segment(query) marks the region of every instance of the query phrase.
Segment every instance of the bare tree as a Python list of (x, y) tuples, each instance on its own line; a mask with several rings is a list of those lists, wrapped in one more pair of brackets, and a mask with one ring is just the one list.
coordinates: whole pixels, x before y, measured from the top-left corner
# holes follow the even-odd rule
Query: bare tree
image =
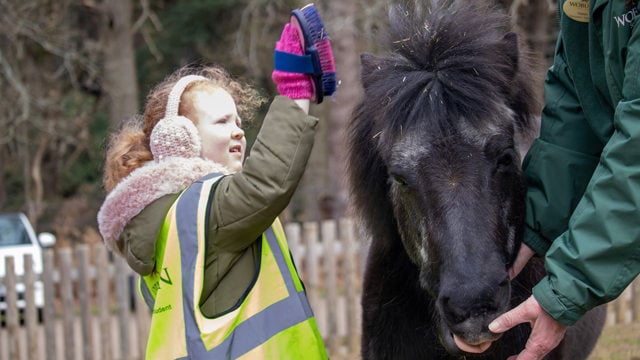
[[(138, 84), (135, 67), (134, 36), (139, 30), (144, 36), (149, 22), (157, 26), (158, 21), (146, 0), (68, 0), (62, 1), (28, 0), (0, 0), (0, 127), (7, 130), (0, 133), (0, 206), (23, 209), (35, 224), (47, 207), (46, 199), (72, 196), (75, 190), (69, 188), (68, 179), (73, 179), (78, 168), (77, 161), (96, 156), (90, 129), (98, 114), (107, 110), (112, 124), (138, 112)], [(134, 10), (141, 14), (137, 22), (133, 22)], [(23, 194), (23, 201), (16, 200), (15, 193)], [(70, 181), (81, 183), (82, 179)]]
[[(21, 179), (24, 198), (24, 209), (34, 223), (44, 210), (43, 198), (45, 189), (51, 189), (56, 171), (43, 170), (43, 166), (57, 167), (65, 163), (64, 156), (69, 148), (81, 148), (85, 145), (76, 141), (81, 136), (74, 136), (82, 131), (83, 125), (76, 121), (83, 118), (82, 111), (93, 111), (84, 106), (77, 107), (71, 104), (74, 100), (73, 88), (81, 88), (84, 84), (92, 82), (97, 71), (74, 26), (76, 10), (70, 2), (47, 2), (39, 0), (9, 1), (0, 0), (0, 98), (0, 127), (6, 130), (0, 136), (3, 157), (7, 157), (12, 160), (3, 162), (2, 175)], [(0, 190), (8, 191), (6, 182)], [(70, 119), (63, 115), (72, 115)], [(53, 176), (45, 177), (45, 173)]]
[[(100, 7), (102, 22), (100, 29), (100, 37), (104, 63), (102, 75), (102, 85), (109, 99), (109, 110), (111, 123), (114, 127), (122, 120), (130, 117), (138, 112), (138, 101), (139, 93), (135, 63), (135, 55), (133, 43), (134, 34), (133, 29), (133, 2), (129, 0), (106, 0)], [(150, 13), (148, 0), (141, 0), (143, 11), (139, 23), (143, 23)]]

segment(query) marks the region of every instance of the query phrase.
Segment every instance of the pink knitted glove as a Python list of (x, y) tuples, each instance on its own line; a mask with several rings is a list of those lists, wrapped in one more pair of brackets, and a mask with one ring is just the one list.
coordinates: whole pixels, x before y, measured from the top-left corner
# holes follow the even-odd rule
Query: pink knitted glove
[[(313, 82), (311, 76), (303, 73), (296, 73), (274, 70), (272, 74), (272, 78), (277, 87), (279, 94), (294, 99), (309, 99), (313, 98), (314, 92)], [(280, 40), (276, 42), (275, 50), (300, 55), (304, 54), (298, 32), (296, 28), (287, 23), (284, 28), (281, 34)]]

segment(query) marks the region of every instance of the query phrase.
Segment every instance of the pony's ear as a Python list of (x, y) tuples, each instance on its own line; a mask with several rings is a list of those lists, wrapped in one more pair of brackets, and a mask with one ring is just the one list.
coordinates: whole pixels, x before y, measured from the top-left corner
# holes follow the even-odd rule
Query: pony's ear
[(511, 62), (513, 69), (514, 75), (518, 69), (519, 55), (519, 50), (518, 37), (515, 32), (509, 32), (503, 36), (503, 42), (506, 54)]
[(372, 74), (374, 74), (380, 67), (383, 61), (382, 59), (372, 54), (368, 53), (362, 53), (360, 57), (361, 61), (361, 78), (362, 84), (366, 87), (368, 83), (368, 79), (370, 79)]

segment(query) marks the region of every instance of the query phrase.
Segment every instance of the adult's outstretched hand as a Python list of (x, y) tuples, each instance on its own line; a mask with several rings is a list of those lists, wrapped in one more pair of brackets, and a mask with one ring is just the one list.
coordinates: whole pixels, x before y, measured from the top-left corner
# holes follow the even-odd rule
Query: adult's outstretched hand
[(531, 326), (532, 330), (528, 340), (523, 351), (516, 355), (509, 357), (508, 360), (540, 360), (556, 347), (562, 340), (568, 327), (558, 322), (549, 315), (539, 304), (534, 296), (530, 296), (527, 300), (508, 312), (500, 316), (492, 322), (489, 326), (490, 331), (497, 333), (502, 333), (522, 323), (528, 322)]

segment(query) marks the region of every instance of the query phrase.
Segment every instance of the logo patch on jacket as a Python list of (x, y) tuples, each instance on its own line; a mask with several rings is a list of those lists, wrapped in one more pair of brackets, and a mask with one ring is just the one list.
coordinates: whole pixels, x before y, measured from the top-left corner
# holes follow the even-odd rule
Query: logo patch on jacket
[(563, 11), (567, 16), (575, 21), (585, 23), (589, 22), (589, 12), (590, 8), (589, 4), (589, 0), (566, 0), (563, 5)]
[(638, 5), (638, 0), (627, 0), (625, 6), (625, 13), (613, 17), (619, 29), (621, 27), (626, 27), (628, 26), (633, 27), (635, 22), (635, 18), (637, 17), (639, 12)]

